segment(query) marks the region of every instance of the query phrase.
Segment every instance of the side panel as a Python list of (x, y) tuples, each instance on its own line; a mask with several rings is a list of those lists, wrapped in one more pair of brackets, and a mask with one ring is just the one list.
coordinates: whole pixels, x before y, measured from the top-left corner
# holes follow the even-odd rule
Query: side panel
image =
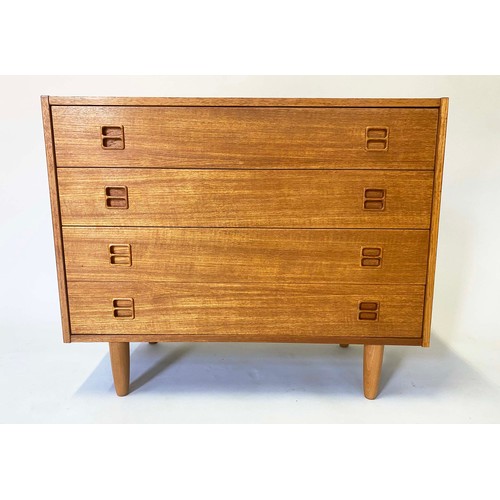
[(44, 134), (48, 173), (49, 187), (54, 238), (59, 291), (62, 323), (63, 335), (64, 342), (70, 342), (70, 328), (65, 269), (60, 211), (58, 191), (57, 172), (55, 161), (55, 156), (53, 140), (51, 110), (48, 96), (42, 96), (41, 99)]
[(436, 161), (434, 175), (434, 181), (429, 248), (429, 257), (425, 298), (423, 329), (423, 340), (422, 345), (427, 348), (430, 344), (431, 324), (435, 277), (440, 208), (443, 170), (445, 149), (449, 98), (442, 98), (439, 116), (438, 135), (436, 154)]

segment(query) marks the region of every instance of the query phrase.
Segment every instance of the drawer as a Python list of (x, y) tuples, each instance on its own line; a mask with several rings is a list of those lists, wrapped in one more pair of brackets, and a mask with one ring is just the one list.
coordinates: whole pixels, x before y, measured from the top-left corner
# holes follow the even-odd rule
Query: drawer
[(245, 227), (326, 228), (402, 228), (429, 229), (433, 186), (433, 173), (420, 171), (292, 170), (195, 170), (170, 169), (64, 168), (57, 171), (62, 225), (117, 226)]
[(438, 108), (309, 108), (245, 107), (175, 107), (69, 106), (52, 106), (52, 115), (57, 167), (94, 167), (98, 166), (199, 168), (299, 168), (350, 168), (433, 169), (437, 134)]
[(228, 284), (133, 282), (68, 282), (68, 293), (72, 334), (176, 334), (215, 335), (238, 334), (243, 338), (257, 334), (269, 336), (286, 335), (297, 335), (305, 337), (318, 335), (335, 336), (419, 338), (422, 334), (424, 287), (417, 285), (342, 285), (320, 284)]
[(425, 284), (429, 233), (423, 230), (363, 230), (237, 229), (137, 228), (63, 227), (63, 236), (67, 281), (128, 281), (201, 282), (205, 283), (230, 282), (275, 282), (314, 283), (329, 282), (366, 284), (370, 283)]

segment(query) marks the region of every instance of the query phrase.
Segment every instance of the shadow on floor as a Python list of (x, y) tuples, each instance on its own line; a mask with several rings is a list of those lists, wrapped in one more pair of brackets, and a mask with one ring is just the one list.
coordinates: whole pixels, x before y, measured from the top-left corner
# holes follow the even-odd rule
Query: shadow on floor
[[(362, 371), (363, 355), (362, 346), (353, 345), (344, 350), (337, 345), (299, 344), (204, 343), (161, 343), (154, 345), (141, 343), (131, 345), (131, 376), (130, 395), (189, 393), (219, 393), (238, 394), (266, 392), (285, 393), (341, 394), (362, 397)], [(386, 346), (380, 386), (380, 398), (392, 396), (435, 396), (454, 387), (481, 383), (481, 375), (463, 359), (452, 351), (438, 338), (434, 335), (431, 349), (426, 349), (410, 346)], [(78, 390), (79, 394), (114, 392), (109, 357), (108, 353)]]

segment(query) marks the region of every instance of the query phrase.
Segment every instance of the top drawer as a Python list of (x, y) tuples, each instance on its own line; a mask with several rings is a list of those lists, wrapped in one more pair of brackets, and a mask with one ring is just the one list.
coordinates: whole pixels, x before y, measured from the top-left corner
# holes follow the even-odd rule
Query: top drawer
[(130, 167), (294, 169), (313, 168), (381, 168), (433, 170), (438, 117), (438, 108), (305, 108), (251, 107), (218, 107), (196, 106), (191, 107), (75, 106), (52, 106), (52, 113), (57, 167)]

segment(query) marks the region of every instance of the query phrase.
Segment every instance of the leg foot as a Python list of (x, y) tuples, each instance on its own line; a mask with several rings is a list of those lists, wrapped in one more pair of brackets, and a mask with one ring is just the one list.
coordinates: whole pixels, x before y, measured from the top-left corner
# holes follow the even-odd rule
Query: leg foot
[(156, 342), (149, 342), (150, 345), (154, 345), (158, 343)]
[(111, 364), (116, 394), (119, 396), (124, 396), (128, 394), (129, 390), (130, 366), (130, 350), (128, 342), (110, 342), (109, 344)]
[(349, 344), (340, 344), (338, 345), (342, 348), (346, 348), (349, 347)]
[(363, 376), (364, 390), (365, 398), (373, 400), (377, 397), (380, 377), (383, 358), (384, 346), (382, 345), (364, 345), (364, 352)]

